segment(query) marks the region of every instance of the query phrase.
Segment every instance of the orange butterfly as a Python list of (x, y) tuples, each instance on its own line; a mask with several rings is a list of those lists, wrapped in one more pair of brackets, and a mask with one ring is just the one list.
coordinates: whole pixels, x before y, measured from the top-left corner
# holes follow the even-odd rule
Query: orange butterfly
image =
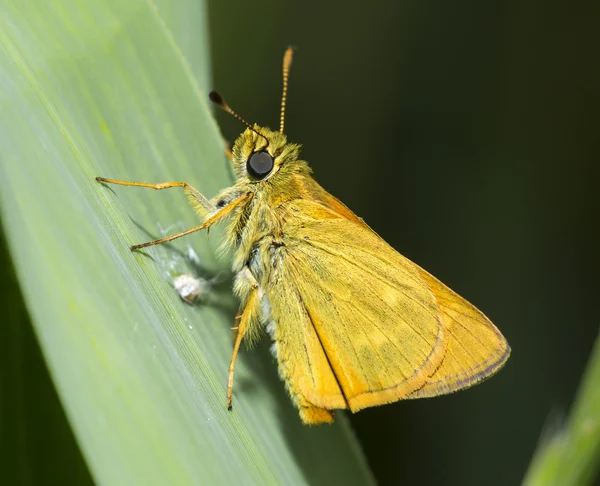
[(229, 373), (227, 401), (231, 409), (234, 366), (241, 341), (265, 327), (274, 341), (273, 349), (283, 379), (304, 423), (315, 424), (332, 421), (335, 409), (348, 409), (352, 411), (405, 399), (428, 397), (449, 393), (474, 385), (498, 371), (509, 357), (510, 348), (503, 336), (485, 315), (430, 274), (398, 253), (341, 202), (326, 191), (313, 179), (307, 162), (300, 159), (300, 145), (288, 143), (283, 131), (288, 77), (292, 54), (291, 48), (284, 53), (283, 88), (280, 131), (246, 123), (214, 92), (210, 98), (247, 125), (232, 148), (232, 160), (238, 181), (210, 201), (186, 182), (143, 183), (97, 178), (101, 182), (158, 189), (182, 187), (204, 222), (195, 228), (158, 240), (132, 247), (136, 249), (165, 242), (207, 228), (228, 216), (227, 243), (234, 251), (235, 292), (240, 298), (243, 310), (238, 327)]

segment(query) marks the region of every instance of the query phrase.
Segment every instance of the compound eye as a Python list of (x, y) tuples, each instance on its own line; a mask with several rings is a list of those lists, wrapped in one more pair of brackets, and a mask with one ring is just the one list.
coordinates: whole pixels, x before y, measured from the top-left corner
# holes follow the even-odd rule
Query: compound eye
[(264, 151), (256, 152), (251, 155), (247, 162), (247, 170), (251, 177), (257, 180), (261, 180), (265, 178), (272, 170), (274, 166), (274, 161), (270, 154)]

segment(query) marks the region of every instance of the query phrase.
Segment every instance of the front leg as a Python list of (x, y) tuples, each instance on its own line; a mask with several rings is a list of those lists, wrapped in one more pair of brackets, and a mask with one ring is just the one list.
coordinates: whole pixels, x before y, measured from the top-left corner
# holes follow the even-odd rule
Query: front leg
[(135, 250), (146, 247), (164, 243), (200, 230), (208, 228), (223, 218), (229, 215), (234, 208), (246, 201), (252, 196), (252, 192), (246, 192), (236, 198), (214, 214), (207, 217), (202, 224), (182, 232), (149, 242), (132, 246), (130, 250)]
[(160, 190), (178, 187), (183, 188), (194, 208), (199, 215), (206, 216), (202, 224), (182, 232), (156, 240), (141, 244), (131, 246), (131, 250), (134, 250), (167, 242), (200, 230), (207, 228), (230, 214), (232, 210), (253, 196), (251, 192), (245, 192), (241, 193), (234, 188), (228, 189), (222, 197), (215, 203), (209, 200), (191, 185), (185, 182), (173, 182), (153, 183), (133, 182), (96, 177), (98, 182), (128, 186), (145, 187)]
[(192, 186), (186, 182), (172, 182), (152, 183), (134, 182), (111, 179), (100, 177), (96, 177), (96, 181), (100, 182), (126, 186), (145, 187), (160, 190), (179, 187), (184, 189), (184, 192), (203, 210), (205, 214), (215, 212), (217, 209), (213, 203)]

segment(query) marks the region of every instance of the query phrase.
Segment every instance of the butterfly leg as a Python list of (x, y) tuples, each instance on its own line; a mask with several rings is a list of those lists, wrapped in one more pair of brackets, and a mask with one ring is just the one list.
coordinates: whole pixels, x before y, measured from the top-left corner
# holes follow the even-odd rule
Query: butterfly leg
[(226, 216), (237, 206), (251, 197), (250, 193), (244, 193), (232, 201), (226, 206), (213, 215), (205, 219), (205, 220), (202, 224), (179, 233), (174, 234), (160, 239), (141, 244), (131, 246), (131, 250), (135, 250), (146, 247), (164, 243), (181, 237), (203, 229), (208, 228)]
[(233, 154), (231, 149), (231, 145), (228, 141), (225, 146), (225, 153), (228, 159), (231, 161), (233, 160)]
[(238, 352), (243, 338), (248, 328), (249, 323), (253, 315), (257, 312), (259, 303), (258, 296), (258, 285), (255, 280), (242, 315), (237, 329), (237, 333), (232, 356), (230, 364), (228, 378), (227, 401), (227, 406), (230, 411), (232, 408), (232, 402), (233, 382), (235, 363)]
[(135, 250), (146, 247), (164, 243), (181, 237), (206, 228), (210, 228), (210, 226), (229, 214), (237, 206), (251, 197), (251, 193), (243, 193), (227, 203), (226, 205), (217, 211), (217, 206), (215, 205), (192, 186), (185, 182), (166, 182), (154, 184), (150, 183), (134, 182), (125, 181), (96, 177), (97, 182), (101, 182), (127, 186), (146, 187), (158, 190), (166, 189), (176, 187), (181, 187), (189, 195), (208, 213), (213, 215), (206, 218), (202, 224), (182, 232), (156, 240), (141, 244), (130, 246), (131, 250)]
[(159, 190), (178, 187), (183, 188), (185, 193), (193, 197), (198, 203), (201, 206), (205, 209), (207, 213), (213, 212), (217, 209), (213, 203), (212, 203), (196, 189), (186, 182), (165, 182), (152, 184), (152, 183), (133, 182), (111, 179), (100, 177), (96, 177), (96, 181), (106, 183), (128, 186), (145, 187), (152, 188), (156, 190)]

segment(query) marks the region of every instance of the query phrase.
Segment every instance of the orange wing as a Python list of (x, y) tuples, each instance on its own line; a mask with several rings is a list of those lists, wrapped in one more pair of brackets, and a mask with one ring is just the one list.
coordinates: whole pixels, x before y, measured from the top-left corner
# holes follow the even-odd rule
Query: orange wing
[(394, 250), (355, 216), (351, 219), (321, 204), (305, 200), (294, 200), (285, 209), (291, 212), (283, 231), (285, 245), (280, 262), (273, 271), (271, 287), (265, 289), (274, 326), (274, 336), (281, 372), (305, 422), (316, 423), (332, 420), (330, 409), (349, 408), (353, 411), (402, 399), (439, 395), (467, 387), (494, 373), (508, 359), (509, 347), (501, 334), (484, 315), (433, 277)]

